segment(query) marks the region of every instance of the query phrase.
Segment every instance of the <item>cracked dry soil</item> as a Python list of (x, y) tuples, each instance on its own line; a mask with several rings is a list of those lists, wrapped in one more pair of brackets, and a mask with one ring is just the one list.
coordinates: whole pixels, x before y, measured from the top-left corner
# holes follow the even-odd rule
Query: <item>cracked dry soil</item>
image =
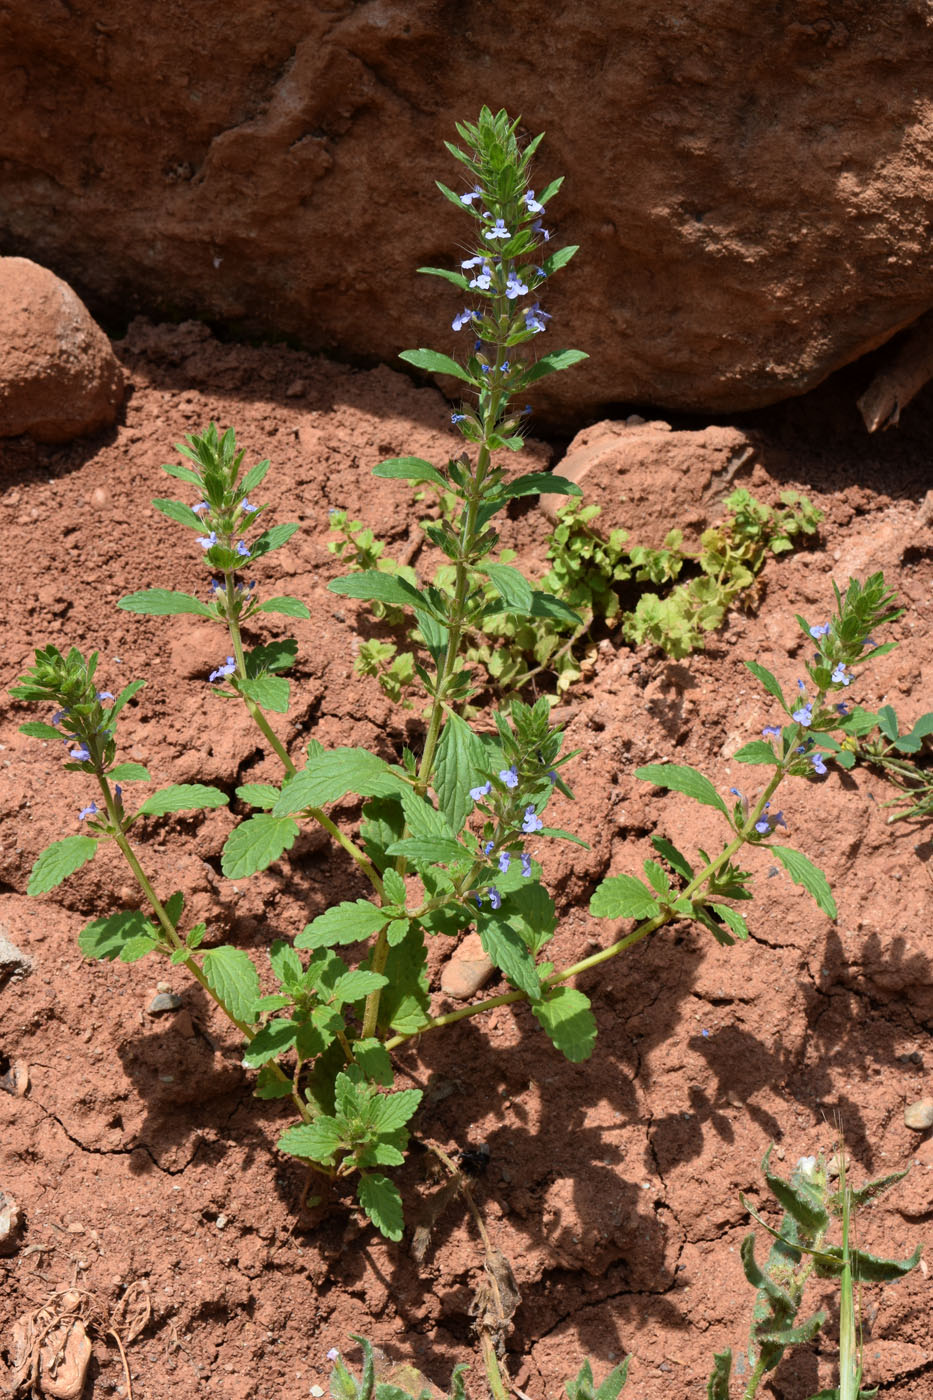
[[(758, 1165), (771, 1140), (785, 1173), (800, 1155), (831, 1148), (840, 1115), (859, 1176), (914, 1164), (909, 1178), (859, 1221), (863, 1246), (902, 1257), (930, 1230), (933, 1141), (904, 1127), (904, 1105), (930, 1091), (933, 960), (930, 827), (886, 824), (884, 784), (861, 770), (787, 784), (781, 796), (791, 841), (827, 871), (840, 907), (835, 925), (759, 851), (749, 855), (758, 876), (749, 943), (724, 950), (688, 926), (665, 931), (588, 979), (600, 1036), (589, 1064), (563, 1062), (520, 1006), (424, 1038), (400, 1052), (403, 1080), (426, 1091), (417, 1133), (450, 1151), (486, 1145), (490, 1159), (474, 1190), (493, 1242), (511, 1261), (522, 1297), (508, 1351), (513, 1380), (530, 1397), (552, 1397), (587, 1353), (599, 1374), (630, 1352), (634, 1400), (701, 1397), (714, 1350), (744, 1345), (752, 1300), (737, 1250), (749, 1226), (740, 1191), (776, 1220)], [(438, 1219), (424, 1263), (385, 1241), (341, 1203), (313, 1227), (298, 1211), (305, 1172), (274, 1149), (288, 1109), (253, 1099), (234, 1036), (177, 969), (84, 963), (74, 940), (86, 920), (136, 900), (127, 874), (109, 851), (47, 898), (24, 895), (31, 863), (49, 841), (74, 831), (89, 785), (61, 768), (61, 752), (16, 733), (26, 709), (3, 698), (0, 923), (37, 966), (0, 990), (0, 1070), (17, 1061), (29, 1068), (26, 1096), (0, 1093), (0, 1184), (27, 1217), (18, 1252), (0, 1260), (0, 1358), (9, 1365), (12, 1320), (75, 1281), (106, 1316), (131, 1284), (148, 1284), (153, 1319), (128, 1352), (137, 1400), (178, 1400), (190, 1396), (294, 1400), (327, 1383), (326, 1351), (358, 1331), (444, 1386), (456, 1361), (472, 1359), (470, 1307), (483, 1253), (462, 1201)], [(299, 640), (292, 716), (273, 720), (296, 757), (308, 742), (369, 745), (388, 757), (419, 740), (419, 710), (398, 711), (352, 669), (357, 641), (372, 630), (362, 608), (325, 591), (339, 567), (327, 551), (329, 507), (345, 507), (418, 563), (416, 516), (407, 485), (369, 476), (379, 458), (411, 452), (444, 459), (451, 446), (445, 400), (386, 368), (360, 372), (289, 350), (219, 344), (200, 328), (135, 325), (118, 348), (132, 381), (123, 424), (114, 432), (58, 449), (7, 443), (0, 498), (7, 537), (3, 694), (40, 644), (100, 649), (103, 686), (149, 678), (121, 724), (122, 756), (146, 762), (158, 784), (199, 780), (224, 786), (276, 777), (245, 717), (215, 696), (205, 678), (227, 651), (222, 634), (199, 620), (138, 618), (114, 609), (123, 592), (156, 585), (204, 591), (207, 577), (189, 534), (152, 510), (151, 497), (174, 492), (158, 468), (184, 433), (234, 423), (250, 462), (269, 455), (274, 520), (301, 519), (304, 529), (260, 568), (259, 586), (303, 597), (313, 616), (289, 629)], [(869, 440), (856, 420), (852, 381), (836, 380), (808, 399), (757, 416), (763, 450), (737, 481), (772, 502), (785, 485), (804, 490), (826, 513), (817, 542), (766, 567), (755, 611), (734, 613), (705, 653), (681, 664), (605, 638), (592, 672), (565, 705), (576, 804), (557, 802), (554, 819), (586, 837), (589, 851), (553, 844), (540, 852), (561, 916), (552, 956), (562, 965), (609, 941), (616, 929), (588, 917), (588, 896), (602, 874), (638, 870), (656, 830), (689, 850), (717, 839), (695, 807), (634, 779), (639, 763), (668, 759), (699, 765), (723, 790), (756, 782), (729, 757), (773, 717), (741, 662), (756, 657), (792, 686), (803, 659), (794, 611), (827, 615), (832, 580), (883, 568), (908, 610), (889, 632), (901, 645), (858, 678), (856, 699), (872, 708), (889, 701), (907, 722), (932, 707), (933, 536), (918, 505), (929, 485), (931, 397), (920, 397), (899, 433)], [(231, 809), (151, 823), (142, 857), (160, 892), (183, 889), (192, 919), (257, 956), (336, 900), (367, 894), (341, 853), (313, 831), (269, 871), (235, 885), (220, 874), (221, 843), (241, 812)], [(868, 1291), (866, 1373), (891, 1400), (927, 1400), (932, 1382), (928, 1278), (919, 1269), (896, 1287)], [(831, 1337), (786, 1359), (764, 1394), (800, 1400), (834, 1379)], [(530, 571), (543, 567), (547, 523), (534, 503), (521, 503), (504, 533)], [(98, 1328), (87, 1394), (126, 1393), (118, 1352)], [(426, 1194), (425, 1155), (415, 1147), (401, 1178), (410, 1219)], [(146, 1013), (161, 976), (184, 1002), (173, 1016)], [(527, 455), (537, 466), (557, 460), (557, 450), (531, 442)], [(450, 948), (431, 947), (433, 986)]]

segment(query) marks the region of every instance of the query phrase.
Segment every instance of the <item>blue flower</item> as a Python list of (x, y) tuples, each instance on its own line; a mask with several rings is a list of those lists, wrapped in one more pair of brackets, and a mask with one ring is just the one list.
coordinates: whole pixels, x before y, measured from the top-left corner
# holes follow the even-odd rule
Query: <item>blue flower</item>
[(542, 213), (545, 207), (535, 199), (534, 190), (530, 189), (524, 193), (523, 199), (529, 212), (535, 214)]
[(543, 821), (536, 814), (533, 806), (529, 805), (525, 810), (524, 818), (522, 824), (522, 831), (528, 835), (543, 828)]
[(495, 844), (493, 840), (488, 840), (483, 847), (483, 851), (484, 855), (488, 856), (492, 851)]
[(491, 780), (487, 780), (483, 785), (474, 788), (470, 790), (469, 795), (472, 801), (478, 802), (491, 791)]
[(236, 669), (236, 663), (234, 657), (228, 655), (226, 665), (221, 666), (211, 673), (208, 680), (211, 682), (220, 677), (225, 677), (234, 673)]
[(830, 630), (830, 624), (828, 622), (813, 626), (808, 629), (810, 634), (814, 639), (819, 640), (820, 638), (828, 635)]
[(90, 816), (96, 815), (99, 809), (93, 799), (87, 806), (80, 810), (78, 818), (79, 820), (83, 820)]
[(485, 262), (485, 258), (479, 255), (472, 258), (461, 261), (460, 267), (464, 270), (468, 270), (476, 266), (481, 265)]
[(837, 702), (834, 707), (837, 712), (842, 716), (849, 714), (849, 708), (846, 702)]
[(532, 224), (532, 230), (540, 235), (544, 241), (549, 241), (550, 235), (549, 231), (544, 228), (541, 220), (539, 219)]
[(792, 712), (792, 718), (799, 724), (803, 726), (809, 726), (812, 722), (812, 702), (807, 701), (803, 706)]
[(525, 328), (536, 333), (542, 332), (547, 329), (545, 322), (551, 318), (550, 313), (543, 312), (540, 308), (539, 303), (535, 303), (529, 308), (525, 310)]
[(217, 536), (215, 531), (212, 531), (208, 537), (198, 537), (197, 542), (206, 550), (217, 543)]
[(476, 317), (476, 313), (470, 308), (466, 308), (455, 317), (452, 323), (452, 329), (458, 331), (466, 324), (471, 321)]
[(240, 540), (236, 549), (237, 554), (243, 557), (250, 557), (250, 552), (249, 548), (244, 540)]
[(477, 907), (480, 908), (482, 907), (482, 900), (479, 894), (474, 892), (473, 896), (475, 900)]
[(511, 858), (509, 853), (505, 851), (501, 851), (498, 858), (499, 869), (501, 873), (507, 873), (510, 863)]
[(811, 756), (810, 760), (817, 774), (821, 775), (825, 775), (827, 771), (822, 752), (819, 751)]
[(115, 784), (114, 791), (114, 795), (117, 806), (122, 806), (122, 788), (120, 784)]
[(501, 895), (495, 887), (488, 887), (487, 892), (489, 896), (491, 905), (493, 909), (498, 909), (501, 905)]
[(68, 712), (66, 709), (61, 709), (54, 714), (51, 719), (51, 723), (56, 726), (67, 716)]
[(193, 506), (192, 510), (196, 513), (209, 510), (209, 503), (206, 501), (202, 501)]
[(482, 272), (474, 276), (469, 282), (469, 286), (473, 288), (478, 288), (485, 291), (490, 289), (492, 276), (492, 270), (488, 263), (484, 262), (482, 266)]
[(766, 815), (770, 807), (770, 802), (766, 802), (760, 818), (755, 824), (755, 830), (761, 835), (770, 834), (779, 825), (787, 829), (783, 816), (783, 812), (779, 812), (771, 816)]
[(834, 683), (841, 684), (845, 686), (850, 685), (854, 677), (846, 674), (844, 662), (838, 662), (833, 670), (831, 678)]
[(500, 780), (504, 783), (507, 788), (512, 789), (517, 788), (519, 781), (517, 767), (514, 763), (507, 769), (500, 770), (499, 775)]
[(472, 191), (464, 194), (460, 196), (461, 203), (470, 207), (475, 199), (482, 196), (482, 191), (480, 185), (475, 185)]
[(76, 749), (70, 751), (70, 756), (74, 761), (84, 762), (88, 761), (91, 757), (90, 751), (84, 743), (80, 743)]
[(250, 504), (246, 498), (240, 503), (240, 509), (245, 512), (250, 513), (256, 512), (259, 508)]
[(510, 299), (514, 299), (528, 292), (528, 286), (520, 280), (514, 270), (510, 270), (507, 278), (506, 289), (506, 296)]
[(451, 423), (455, 425), (460, 423), (466, 420), (467, 416), (466, 414), (458, 413), (453, 413), (451, 416)]
[(96, 691), (96, 697), (98, 701), (106, 699), (111, 699), (115, 698), (111, 692), (103, 691)]
[(780, 737), (782, 733), (782, 730), (780, 726), (767, 726), (763, 728), (762, 733), (763, 737)]
[[(495, 222), (492, 228), (484, 231), (484, 236), (487, 240), (498, 239), (509, 239), (511, 235), (504, 222), (503, 217), (498, 217)], [(484, 217), (491, 217), (488, 211), (484, 211)]]
[(210, 587), (211, 589), (211, 593), (215, 593), (219, 592), (221, 593), (225, 592), (224, 585), (216, 579), (212, 579)]
[(862, 649), (869, 646), (876, 646), (877, 644), (873, 637), (866, 637), (862, 644)]
[(529, 878), (532, 874), (531, 856), (526, 852), (522, 852), (520, 857), (521, 863), (521, 872), (524, 878)]

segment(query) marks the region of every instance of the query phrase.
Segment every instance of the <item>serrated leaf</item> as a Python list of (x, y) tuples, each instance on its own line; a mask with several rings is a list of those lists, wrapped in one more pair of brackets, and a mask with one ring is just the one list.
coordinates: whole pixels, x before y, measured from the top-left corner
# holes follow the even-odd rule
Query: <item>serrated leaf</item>
[(707, 1388), (707, 1400), (730, 1400), (730, 1383), (732, 1356), (731, 1348), (719, 1353), (714, 1353), (714, 1366), (709, 1378)]
[(295, 1043), (297, 1032), (296, 1023), (290, 1018), (278, 1018), (269, 1022), (259, 1031), (246, 1048), (243, 1058), (244, 1065), (253, 1068), (257, 1068), (289, 1049)]
[(745, 661), (746, 668), (755, 676), (768, 692), (778, 700), (785, 712), (790, 713), (784, 698), (782, 688), (773, 673), (755, 661)]
[(554, 352), (544, 357), (528, 368), (523, 377), (523, 386), (530, 384), (551, 373), (567, 369), (589, 357), (585, 352), (571, 349)]
[(615, 919), (624, 918), (644, 919), (653, 917), (661, 911), (654, 894), (636, 877), (624, 874), (605, 879), (596, 889), (591, 897), (589, 912), (594, 917)]
[(296, 618), (309, 619), (311, 615), (307, 606), (300, 600), (290, 596), (283, 595), (269, 598), (256, 608), (256, 613), (271, 613), (280, 614)]
[(651, 840), (655, 848), (674, 870), (689, 882), (694, 877), (694, 870), (684, 855), (668, 840), (662, 836), (653, 836)]
[(469, 853), (453, 839), (440, 837), (424, 837), (420, 838), (407, 838), (393, 843), (386, 849), (389, 856), (403, 856), (415, 865), (434, 864), (446, 864), (470, 859)]
[(446, 489), (448, 483), (432, 464), (418, 457), (404, 457), (383, 460), (373, 470), (372, 475), (386, 479), (403, 479), (413, 481), (430, 481), (442, 488)]
[(355, 1042), (352, 1048), (355, 1060), (359, 1065), (368, 1081), (387, 1087), (393, 1084), (393, 1075), (391, 1059), (382, 1042), (374, 1038)]
[(733, 756), (736, 761), (747, 764), (767, 764), (775, 767), (779, 761), (771, 744), (763, 740), (756, 740), (748, 743), (738, 750)]
[(176, 812), (219, 808), (227, 805), (229, 800), (226, 794), (214, 787), (198, 784), (182, 784), (166, 787), (149, 796), (139, 808), (136, 815), (163, 815)]
[(395, 946), (402, 942), (407, 936), (411, 926), (411, 921), (404, 919), (392, 919), (386, 927), (386, 938), (390, 947)]
[(375, 991), (379, 990), (387, 984), (387, 979), (380, 974), (366, 970), (356, 969), (348, 972), (338, 979), (332, 991), (337, 1005), (350, 1005)]
[(374, 1130), (381, 1135), (393, 1133), (404, 1127), (416, 1112), (423, 1096), (422, 1090), (412, 1089), (399, 1091), (386, 1095), (380, 1095), (374, 1100), (371, 1118), (371, 1124)]
[(270, 1100), (290, 1096), (292, 1089), (291, 1082), (287, 1077), (283, 1079), (276, 1071), (275, 1065), (266, 1064), (259, 1071), (254, 1089), (254, 1096), (262, 1100)]
[(381, 930), (388, 921), (386, 913), (367, 900), (360, 899), (355, 901), (344, 901), (333, 906), (306, 926), (294, 939), (295, 948), (308, 949), (327, 948), (365, 940)]
[(459, 363), (448, 356), (439, 352), (424, 348), (401, 352), (399, 358), (415, 367), (430, 372), (450, 375), (458, 379), (469, 383), (473, 382), (472, 377)]
[(211, 989), (221, 1000), (236, 1020), (248, 1023), (253, 1022), (255, 1004), (260, 996), (260, 984), (256, 967), (245, 951), (226, 945), (206, 951), (202, 961), (202, 971)]
[(114, 782), (129, 782), (133, 781), (148, 782), (152, 781), (149, 771), (141, 764), (134, 762), (126, 762), (117, 765), (108, 771), (107, 777)]
[(525, 992), (536, 1003), (541, 997), (540, 981), (529, 951), (519, 933), (508, 923), (497, 921), (494, 915), (480, 913), (477, 917), (477, 928), (484, 951), (514, 986)]
[(33, 896), (45, 893), (56, 887), (95, 856), (98, 846), (98, 839), (83, 835), (75, 835), (53, 843), (40, 854), (33, 866), (27, 888), (27, 893)]
[(166, 517), (193, 529), (203, 532), (204, 526), (202, 520), (191, 508), (184, 503), (173, 499), (161, 498), (154, 498), (151, 504)]
[(256, 678), (239, 680), (238, 685), (240, 692), (262, 708), (281, 714), (287, 714), (289, 706), (290, 688), (289, 681), (284, 677), (268, 675)]
[(118, 956), (120, 961), (127, 964), (136, 962), (156, 949), (165, 946), (154, 932), (153, 935), (142, 934), (129, 939), (121, 948)]
[(279, 1150), (296, 1157), (330, 1165), (342, 1144), (341, 1127), (335, 1118), (322, 1114), (309, 1124), (301, 1124), (291, 1127), (284, 1132), (277, 1143)]
[(18, 731), (30, 737), (35, 737), (55, 741), (61, 741), (63, 737), (62, 733), (53, 726), (47, 723), (39, 721), (28, 721), (18, 727)]
[(825, 914), (832, 919), (837, 918), (837, 907), (828, 882), (823, 872), (801, 853), (772, 843), (769, 848), (784, 866), (793, 881), (808, 891)]
[(635, 776), (651, 783), (655, 786), (680, 792), (703, 804), (715, 808), (728, 817), (727, 807), (710, 781), (701, 773), (689, 766), (670, 764), (651, 764), (635, 770)]
[(244, 821), (230, 833), (224, 845), (221, 864), (223, 874), (232, 880), (248, 876), (266, 868), (292, 846), (299, 832), (298, 826), (291, 818), (262, 813)]
[(744, 917), (730, 906), (720, 903), (715, 903), (710, 906), (739, 940), (744, 941), (748, 939), (748, 928)]
[[(268, 529), (253, 541), (249, 542), (249, 557), (251, 561), (255, 560), (284, 545), (300, 527), (299, 522), (283, 522)], [(235, 561), (235, 566), (242, 566), (243, 560), (236, 556)]]
[(530, 584), (518, 570), (508, 565), (490, 564), (483, 567), (482, 572), (486, 573), (493, 586), (511, 612), (526, 614), (530, 611), (532, 600), (532, 589)]
[(366, 600), (375, 600), (396, 606), (409, 607), (426, 611), (430, 615), (434, 614), (425, 594), (400, 577), (375, 570), (368, 570), (335, 579), (328, 584), (328, 590), (343, 596)]
[(117, 608), (138, 614), (160, 616), (191, 614), (212, 618), (214, 614), (208, 604), (186, 593), (162, 589), (149, 589), (135, 592), (118, 599)]
[(455, 839), (445, 816), (411, 788), (403, 791), (401, 797), (402, 806), (409, 832), (412, 837), (442, 837), (446, 839)]
[(453, 832), (461, 831), (473, 806), (469, 791), (481, 774), (485, 759), (485, 751), (481, 741), (468, 724), (454, 711), (447, 716), (436, 753), (435, 765), (432, 781), (440, 808)]
[(369, 797), (388, 796), (407, 789), (410, 785), (399, 775), (393, 774), (385, 761), (361, 748), (341, 747), (311, 754), (306, 766), (283, 784), (281, 796), (273, 810), (279, 817), (311, 807), (319, 807), (342, 798), (350, 792)]
[(271, 809), (280, 798), (280, 789), (270, 784), (260, 784), (245, 784), (236, 788), (236, 796), (252, 807), (267, 810)]
[(126, 943), (144, 934), (152, 927), (144, 913), (139, 910), (126, 910), (90, 922), (78, 936), (78, 945), (84, 955), (89, 958), (112, 960), (117, 958)]
[(387, 1238), (397, 1242), (402, 1237), (404, 1225), (401, 1197), (397, 1187), (387, 1178), (379, 1174), (367, 1174), (360, 1177), (358, 1185), (358, 1198), (363, 1209), (376, 1228)]
[(597, 1032), (596, 1022), (591, 1010), (589, 999), (577, 989), (561, 986), (547, 993), (542, 1001), (531, 1004), (533, 1013), (555, 1046), (571, 1062), (577, 1063), (587, 1059), (591, 1055)]
[(403, 908), (407, 898), (407, 891), (404, 878), (394, 869), (390, 868), (383, 873), (383, 883), (386, 895), (391, 903)]

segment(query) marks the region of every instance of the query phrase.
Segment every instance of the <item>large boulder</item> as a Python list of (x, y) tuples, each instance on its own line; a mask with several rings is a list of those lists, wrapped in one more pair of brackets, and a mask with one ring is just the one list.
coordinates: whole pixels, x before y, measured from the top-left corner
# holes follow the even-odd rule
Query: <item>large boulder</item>
[(196, 23), (180, 24), (174, 7), (115, 0), (105, 10), (46, 1), (9, 7), (0, 67), (5, 112), (0, 137), (0, 233), (7, 247), (39, 258), (89, 292), (96, 314), (195, 316), (241, 330), (293, 337), (311, 349), (391, 363), (403, 347), (450, 344), (454, 293), (443, 283), (416, 277), (417, 264), (451, 264), (470, 228), (433, 188), (436, 176), (455, 184), (458, 169), (441, 145), (484, 102), (522, 113), (527, 130), (548, 132), (538, 158), (538, 187), (557, 172), (568, 178), (548, 217), (582, 253), (552, 286), (548, 345), (578, 345), (592, 355), (589, 365), (541, 383), (535, 402), (570, 421), (614, 402), (711, 413), (747, 409), (802, 392), (895, 333), (933, 305), (928, 211), (933, 201), (933, 3), (929, 0), (803, 0), (764, 7), (759, 0), (699, 0), (677, 6), (642, 0), (544, 8), (535, 0), (461, 6), (428, 0), (239, 1), (201, 0)]
[(108, 340), (71, 287), (48, 270), (22, 257), (0, 257), (0, 438), (27, 434), (42, 442), (63, 442), (113, 424), (124, 396), (123, 373)]

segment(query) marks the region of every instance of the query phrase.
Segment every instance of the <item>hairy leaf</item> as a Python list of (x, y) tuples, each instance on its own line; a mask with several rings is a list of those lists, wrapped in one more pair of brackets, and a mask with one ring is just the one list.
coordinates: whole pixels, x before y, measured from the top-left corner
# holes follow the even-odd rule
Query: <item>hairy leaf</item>
[(221, 1000), (236, 1020), (249, 1023), (254, 1020), (254, 1007), (260, 996), (260, 987), (258, 973), (252, 961), (245, 951), (226, 945), (206, 951), (203, 958), (202, 970), (210, 988)]
[(95, 856), (99, 841), (91, 836), (75, 835), (53, 843), (40, 854), (33, 866), (27, 888), (28, 895), (39, 895), (53, 889)]
[(280, 817), (267, 813), (261, 813), (247, 819), (231, 832), (224, 845), (221, 863), (222, 873), (229, 878), (236, 879), (251, 875), (266, 868), (292, 846), (299, 832), (298, 825), (289, 817)]

